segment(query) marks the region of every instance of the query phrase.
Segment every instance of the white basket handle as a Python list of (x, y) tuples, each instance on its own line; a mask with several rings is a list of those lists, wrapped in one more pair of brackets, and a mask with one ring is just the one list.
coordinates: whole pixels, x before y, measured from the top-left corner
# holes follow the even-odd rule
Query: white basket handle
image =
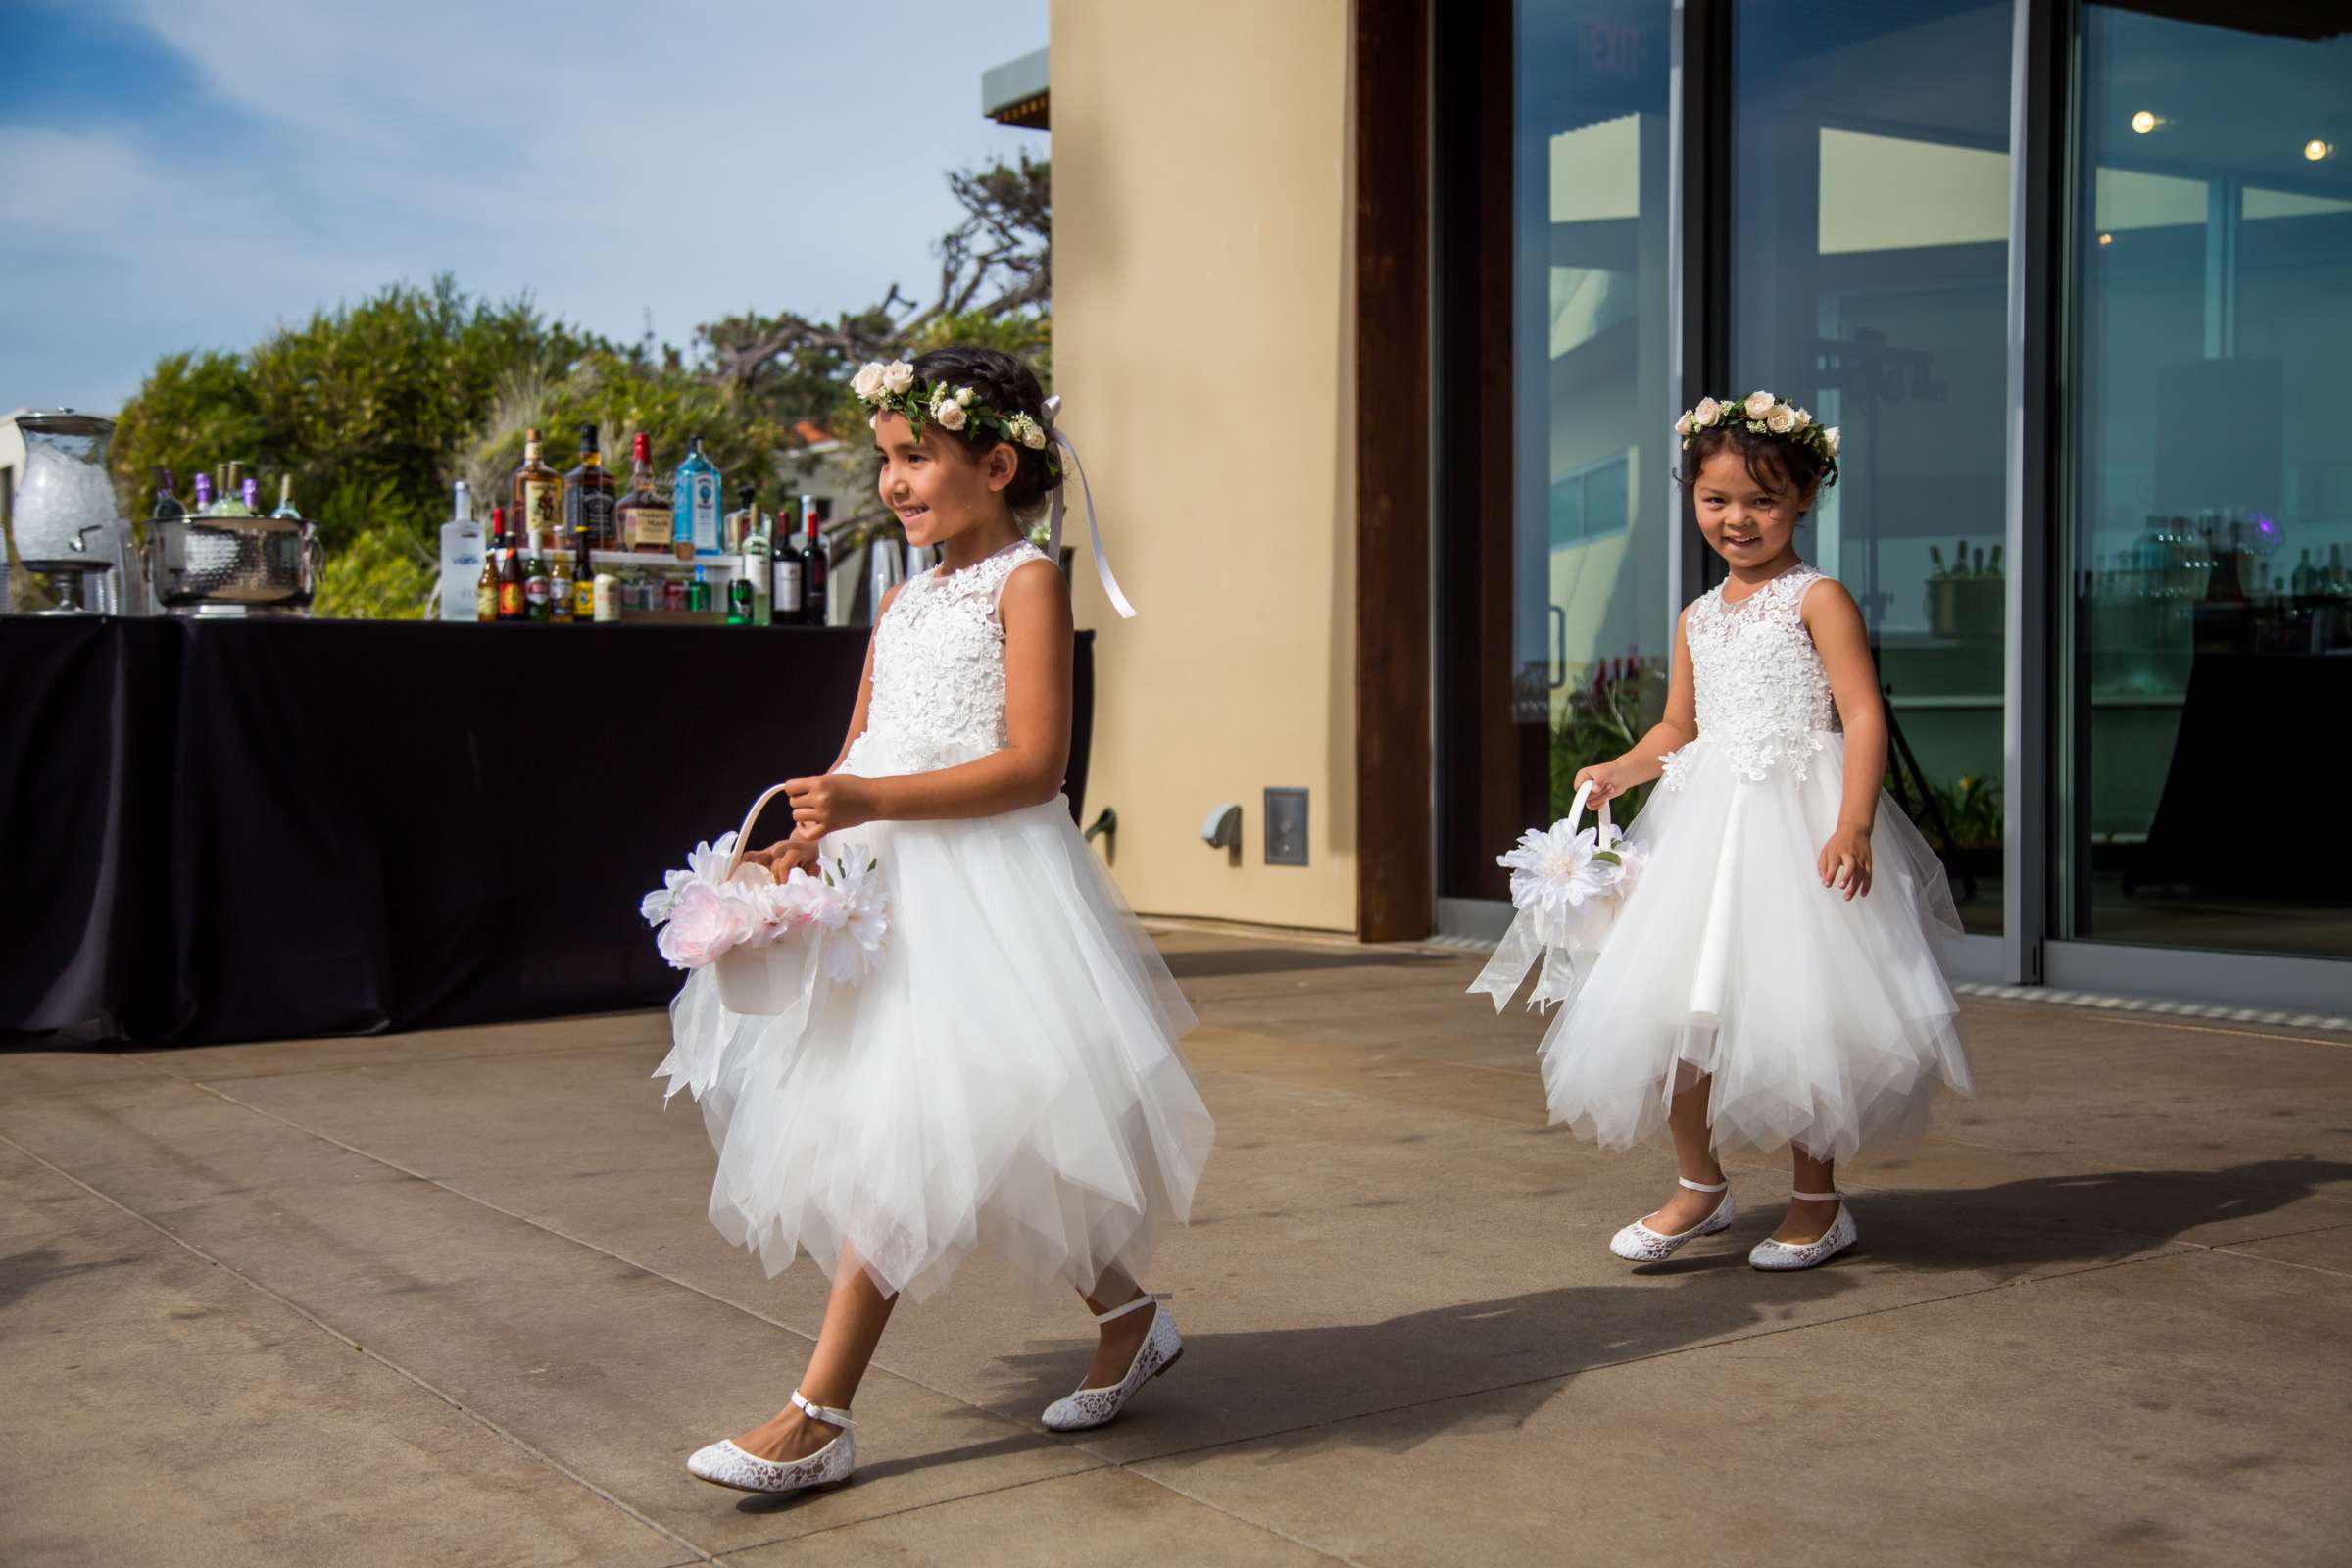
[[(1577, 789), (1567, 819), (1573, 830), (1584, 812), (1594, 786), (1591, 779)], [(1608, 802), (1605, 797), (1598, 804), (1596, 809), (1597, 819), (1602, 831), (1599, 837), (1604, 846), (1607, 838), (1614, 830)]]
[(748, 835), (765, 805), (778, 794), (784, 792), (788, 785), (779, 782), (763, 792), (753, 804), (736, 835), (734, 848), (722, 882), (731, 881), (741, 864), (748, 841)]

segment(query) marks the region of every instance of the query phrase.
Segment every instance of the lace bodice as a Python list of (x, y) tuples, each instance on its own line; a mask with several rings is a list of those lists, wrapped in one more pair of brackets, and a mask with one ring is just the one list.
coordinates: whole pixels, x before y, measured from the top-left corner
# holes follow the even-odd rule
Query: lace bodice
[(1013, 570), (1045, 555), (1025, 540), (952, 574), (937, 566), (907, 581), (884, 614), (875, 632), (872, 683), (866, 725), (844, 763), (845, 770), (869, 774), (925, 771), (958, 764), (1003, 749), (1008, 744), (1005, 710), (1004, 630), (997, 612), (1003, 588)]
[(1698, 748), (1720, 749), (1743, 776), (1761, 781), (1778, 762), (1801, 780), (1808, 775), (1812, 755), (1823, 749), (1822, 736), (1840, 728), (1826, 668), (1799, 615), (1804, 593), (1824, 574), (1800, 564), (1735, 604), (1726, 604), (1721, 584), (1691, 604), (1685, 626), (1693, 676), (1699, 741), (1665, 758), (1664, 784), (1677, 790)]

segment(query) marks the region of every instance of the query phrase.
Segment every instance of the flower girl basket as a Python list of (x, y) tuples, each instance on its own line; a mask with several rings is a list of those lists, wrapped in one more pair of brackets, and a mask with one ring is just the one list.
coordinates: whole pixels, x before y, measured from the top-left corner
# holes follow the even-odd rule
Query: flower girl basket
[[(739, 945), (722, 954), (714, 963), (721, 1004), (729, 1012), (745, 1015), (774, 1015), (784, 1013), (806, 988), (806, 972), (814, 960), (802, 943), (778, 943), (762, 946)], [(751, 808), (737, 833), (722, 883), (731, 881), (742, 863), (749, 835), (762, 808), (787, 787), (780, 782), (763, 792)]]
[(1468, 990), (1490, 995), (1499, 1012), (1540, 961), (1542, 973), (1529, 1001), (1537, 1008), (1570, 1001), (1606, 941), (1641, 869), (1642, 855), (1615, 829), (1606, 799), (1597, 804), (1594, 826), (1577, 831), (1594, 787), (1589, 782), (1579, 788), (1567, 815), (1547, 830), (1531, 830), (1496, 862), (1512, 870), (1511, 891), (1516, 913), (1494, 957)]

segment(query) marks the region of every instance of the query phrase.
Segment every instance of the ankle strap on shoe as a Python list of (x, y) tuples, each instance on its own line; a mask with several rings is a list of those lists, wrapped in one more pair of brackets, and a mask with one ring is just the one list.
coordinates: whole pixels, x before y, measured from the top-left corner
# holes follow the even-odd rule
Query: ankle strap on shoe
[(1800, 1192), (1792, 1190), (1790, 1196), (1793, 1200), (1809, 1201), (1843, 1201), (1844, 1196), (1841, 1192), (1814, 1193)]
[(1160, 1298), (1152, 1293), (1147, 1292), (1134, 1300), (1108, 1311), (1096, 1316), (1095, 1321), (1100, 1325), (1108, 1323), (1147, 1306), (1155, 1305)]
[(847, 1429), (855, 1426), (848, 1409), (824, 1406), (808, 1401), (797, 1389), (791, 1396), (789, 1403), (812, 1420)]
[(1679, 1185), (1684, 1188), (1700, 1193), (1720, 1193), (1728, 1190), (1728, 1176), (1724, 1180), (1711, 1185), (1695, 1182), (1686, 1178), (1678, 1178)]

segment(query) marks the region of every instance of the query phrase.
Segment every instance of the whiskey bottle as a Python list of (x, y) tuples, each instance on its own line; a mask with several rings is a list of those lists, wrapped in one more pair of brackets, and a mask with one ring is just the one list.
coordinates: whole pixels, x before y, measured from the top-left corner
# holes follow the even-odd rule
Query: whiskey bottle
[(543, 462), (540, 432), (535, 428), (527, 430), (523, 464), (513, 472), (508, 519), (513, 532), (535, 548), (561, 527), (564, 489), (563, 476)]
[(648, 435), (641, 430), (634, 435), (632, 446), (632, 471), (629, 490), (617, 500), (615, 514), (623, 549), (651, 553), (670, 554), (673, 538), (671, 506), (655, 491)]
[(576, 548), (584, 536), (587, 550), (610, 550), (617, 548), (614, 532), (615, 486), (612, 474), (604, 466), (597, 425), (583, 422), (579, 430), (580, 463), (564, 476), (564, 525), (567, 540)]

